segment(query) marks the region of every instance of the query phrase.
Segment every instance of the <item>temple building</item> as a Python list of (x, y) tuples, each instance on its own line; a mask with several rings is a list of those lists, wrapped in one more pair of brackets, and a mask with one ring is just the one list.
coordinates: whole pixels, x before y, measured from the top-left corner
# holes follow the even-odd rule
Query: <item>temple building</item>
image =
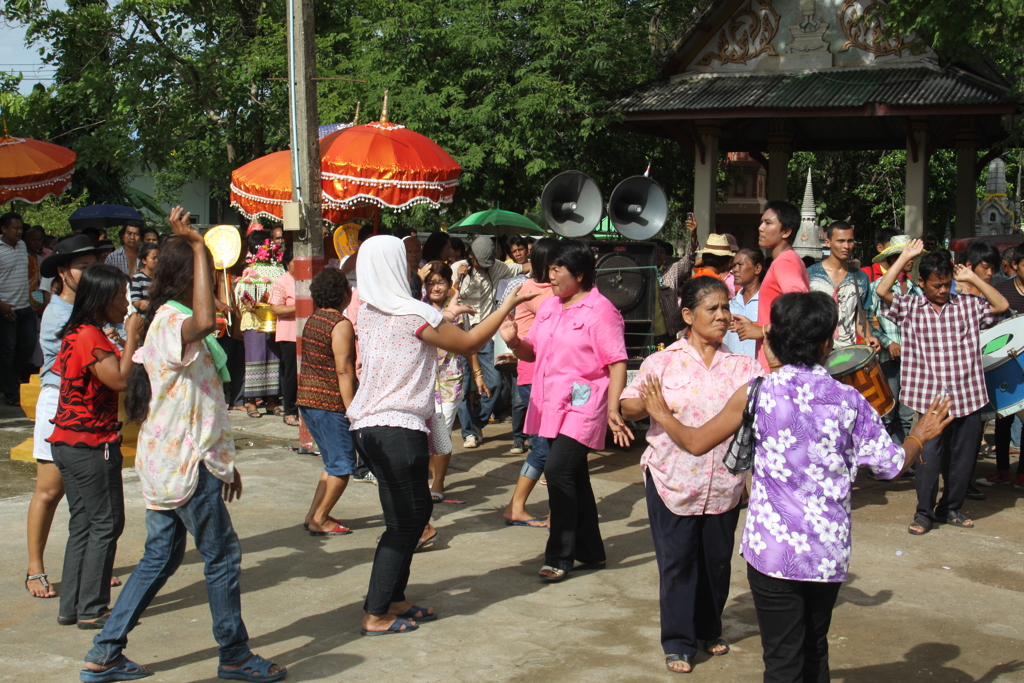
[(951, 62), (911, 35), (900, 38), (885, 37), (877, 18), (865, 14), (875, 0), (722, 0), (707, 3), (677, 40), (663, 46), (662, 78), (638, 86), (614, 99), (609, 110), (621, 114), (624, 128), (673, 140), (693, 153), (695, 161), (694, 211), (704, 240), (708, 231), (739, 232), (730, 224), (727, 230), (718, 227), (716, 184), (720, 152), (743, 153), (764, 170), (766, 199), (800, 199), (787, 196), (787, 166), (794, 151), (907, 150), (905, 212), (905, 231), (919, 237), (927, 223), (928, 158), (937, 149), (956, 149), (957, 165), (955, 236), (969, 237), (975, 234), (976, 184), (979, 174), (995, 157), (1021, 109), (1010, 94), (1012, 84), (981, 58), (971, 63)]
[(977, 235), (995, 235), (1013, 232), (1015, 227), (1019, 225), (1019, 215), (1020, 207), (1010, 200), (1007, 195), (1005, 162), (1000, 158), (996, 158), (989, 165), (987, 182), (984, 197), (978, 200), (977, 209), (975, 213), (975, 227)]

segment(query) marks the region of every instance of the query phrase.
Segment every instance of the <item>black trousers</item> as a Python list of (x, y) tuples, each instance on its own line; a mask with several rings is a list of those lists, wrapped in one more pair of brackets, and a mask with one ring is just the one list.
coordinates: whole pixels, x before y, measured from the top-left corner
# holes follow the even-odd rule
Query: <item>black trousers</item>
[(296, 342), (281, 341), (281, 384), (283, 409), (286, 415), (298, 415), (298, 409), (296, 405), (297, 387), (297, 367)]
[[(922, 454), (924, 464), (918, 463), (915, 469), (916, 475), (915, 481), (918, 501), (917, 514), (939, 521), (945, 521), (948, 511), (957, 511), (962, 508), (975, 463), (981, 438), (982, 423), (979, 411), (953, 420), (943, 431), (941, 435), (925, 444)], [(940, 474), (945, 482), (942, 495), (936, 504)]]
[(225, 383), (225, 389), (226, 401), (229, 407), (243, 406), (245, 402), (244, 395), (245, 360), (244, 341), (225, 336), (217, 339), (228, 356), (228, 370), (231, 378), (230, 382)]
[(110, 584), (118, 540), (124, 528), (124, 503), (121, 471), (122, 455), (118, 444), (112, 444), (107, 448), (95, 448), (54, 445), (52, 449), (54, 461), (62, 476), (70, 513), (68, 533), (61, 583), (60, 616), (90, 620), (101, 616), (109, 610)]
[(833, 609), (842, 583), (806, 582), (774, 578), (761, 573), (748, 564), (748, 579), (753, 597), (763, 649), (763, 660), (765, 664), (764, 683), (826, 683), (830, 680), (827, 637)]
[(548, 483), (548, 493), (551, 516), (549, 536), (545, 551), (545, 565), (568, 571), (572, 569), (575, 561), (587, 564), (605, 561), (606, 557), (600, 530), (595, 498), (591, 485), (587, 458), (590, 448), (569, 437), (561, 434), (549, 441), (550, 449), (544, 470)]
[(651, 477), (647, 475), (646, 488), (647, 506), (660, 577), (661, 642), (665, 654), (693, 655), (697, 654), (697, 641), (716, 639), (722, 635), (722, 614), (728, 598), (730, 582), (730, 563), (739, 513), (739, 506), (721, 514), (682, 516), (674, 513), (666, 507)]
[[(995, 423), (995, 437), (996, 465), (997, 471), (1009, 471), (1010, 467), (1010, 456), (1009, 451), (1011, 443), (1011, 434), (1013, 422), (1017, 415), (1011, 415), (1004, 418), (998, 418)], [(1019, 457), (1016, 473), (1018, 475), (1024, 474), (1024, 458)]]
[(356, 441), (366, 454), (370, 468), (378, 481), (378, 490), (386, 527), (376, 549), (364, 611), (376, 615), (385, 615), (391, 603), (404, 601), (413, 553), (432, 512), (432, 502), (428, 485), (429, 459), (427, 433), (396, 427), (368, 427), (355, 431)]

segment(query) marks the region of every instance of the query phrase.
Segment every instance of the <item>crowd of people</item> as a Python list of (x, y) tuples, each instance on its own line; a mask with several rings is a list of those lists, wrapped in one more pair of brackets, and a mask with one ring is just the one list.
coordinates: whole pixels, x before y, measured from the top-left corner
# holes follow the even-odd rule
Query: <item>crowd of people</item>
[[(40, 376), (34, 439), (38, 478), (28, 515), (28, 592), (39, 598), (57, 597), (42, 561), (53, 514), (64, 497), (70, 512), (57, 622), (99, 631), (79, 677), (88, 682), (140, 679), (153, 673), (124, 656), (129, 631), (182, 560), (186, 534), (192, 535), (203, 559), (222, 679), (279, 681), (288, 671), (251, 651), (241, 614), (240, 547), (226, 504), (243, 493), (228, 411), (307, 424), (323, 463), (303, 526), (313, 536), (343, 536), (353, 531), (331, 513), (351, 480), (376, 483), (385, 524), (375, 552), (361, 626), (363, 636), (407, 634), (439, 614), (406, 595), (414, 555), (438, 538), (430, 519), (434, 504), (464, 504), (444, 492), (457, 416), (465, 449), (479, 448), (487, 425), (511, 421), (512, 454), (527, 456), (502, 517), (506, 525), (547, 529), (540, 580), (556, 584), (582, 568), (601, 569), (608, 562), (587, 457), (610, 442), (625, 448), (643, 431), (647, 444), (640, 461), (660, 582), (661, 640), (669, 671), (688, 673), (700, 648), (717, 657), (730, 652), (722, 627), (740, 512), (747, 508), (740, 544), (760, 628), (767, 681), (828, 681), (828, 627), (851, 556), (851, 495), (859, 467), (881, 480), (913, 475), (919, 501), (907, 531), (921, 536), (938, 524), (972, 528), (965, 506), (982, 438), (982, 408), (988, 402), (979, 341), (981, 329), (1024, 307), (1024, 249), (1009, 255), (1011, 278), (992, 284), (1003, 258), (989, 246), (975, 244), (956, 258), (892, 230), (879, 230), (874, 264), (858, 270), (852, 262), (856, 228), (841, 220), (826, 227), (828, 258), (808, 266), (791, 246), (801, 218), (795, 205), (773, 200), (762, 215), (756, 247), (739, 248), (733, 236), (710, 234), (702, 247), (693, 218), (679, 259), (670, 243), (658, 243), (658, 291), (652, 334), (662, 344), (628, 381), (624, 317), (598, 289), (595, 252), (581, 240), (477, 237), (468, 244), (440, 230), (427, 237), (364, 227), (351, 255), (331, 254), (309, 285), (315, 311), (298, 330), (290, 246), (282, 230), (251, 226), (236, 267), (216, 271), (202, 238), (179, 207), (170, 213), (170, 236), (126, 225), (117, 250), (92, 234), (71, 235), (34, 256), (17, 214), (0, 216), (0, 296), (4, 351), (19, 362), (2, 366), (5, 398), (13, 404), (35, 353)], [(136, 460), (146, 512), (146, 550), (112, 606), (113, 560), (124, 525), (118, 399), (122, 392), (127, 418), (140, 425)], [(837, 381), (822, 367), (833, 350), (855, 344), (874, 348), (897, 406), (882, 417), (855, 388)], [(747, 419), (755, 437), (751, 475), (726, 467), (733, 436)], [(996, 421), (997, 473), (978, 483), (1007, 484), (1014, 415)], [(547, 486), (549, 513), (531, 515), (526, 504), (538, 481)], [(262, 310), (269, 305), (277, 328), (268, 332)]]

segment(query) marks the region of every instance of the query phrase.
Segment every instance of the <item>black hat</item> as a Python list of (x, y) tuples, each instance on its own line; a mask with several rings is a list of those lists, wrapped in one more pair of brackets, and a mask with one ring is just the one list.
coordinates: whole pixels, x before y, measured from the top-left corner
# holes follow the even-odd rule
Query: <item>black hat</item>
[(110, 252), (114, 249), (112, 244), (96, 247), (87, 235), (74, 235), (57, 243), (52, 254), (43, 260), (40, 266), (40, 273), (42, 277), (52, 278), (56, 276), (58, 267), (70, 263), (75, 257), (88, 254), (99, 255)]

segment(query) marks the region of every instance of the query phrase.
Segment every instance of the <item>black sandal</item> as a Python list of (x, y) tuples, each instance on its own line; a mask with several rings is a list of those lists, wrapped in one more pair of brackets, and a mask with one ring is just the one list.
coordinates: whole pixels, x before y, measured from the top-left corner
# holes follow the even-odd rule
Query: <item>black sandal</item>
[[(705, 642), (705, 651), (712, 656), (722, 656), (728, 654), (730, 651), (730, 647), (727, 641), (723, 638), (719, 637), (720, 638), (707, 640)], [(724, 649), (716, 652), (711, 649), (718, 646), (724, 646)]]
[[(908, 528), (908, 532), (912, 535), (923, 535), (931, 531), (933, 524), (931, 519), (923, 515), (919, 514), (915, 515), (913, 523)], [(924, 531), (917, 531), (912, 528), (915, 526), (920, 526)]]
[[(955, 511), (949, 511), (946, 516), (945, 523), (954, 526), (966, 529), (974, 529), (973, 521), (968, 519), (959, 509)], [(968, 521), (972, 521), (970, 525), (964, 523)]]
[[(687, 674), (692, 672), (693, 668), (690, 661), (691, 657), (685, 654), (681, 655), (674, 655), (666, 655), (665, 662), (668, 669), (671, 673)], [(681, 671), (674, 669), (668, 665), (675, 662), (682, 662), (690, 665), (690, 671)]]
[[(38, 580), (42, 585), (45, 591), (49, 593), (51, 589), (48, 580), (48, 575), (44, 573), (32, 575), (26, 574), (25, 585), (27, 591), (31, 593), (31, 591), (28, 587), (28, 582), (34, 580)], [(32, 596), (47, 599), (57, 597), (56, 595), (52, 596), (48, 595), (44, 596)]]

